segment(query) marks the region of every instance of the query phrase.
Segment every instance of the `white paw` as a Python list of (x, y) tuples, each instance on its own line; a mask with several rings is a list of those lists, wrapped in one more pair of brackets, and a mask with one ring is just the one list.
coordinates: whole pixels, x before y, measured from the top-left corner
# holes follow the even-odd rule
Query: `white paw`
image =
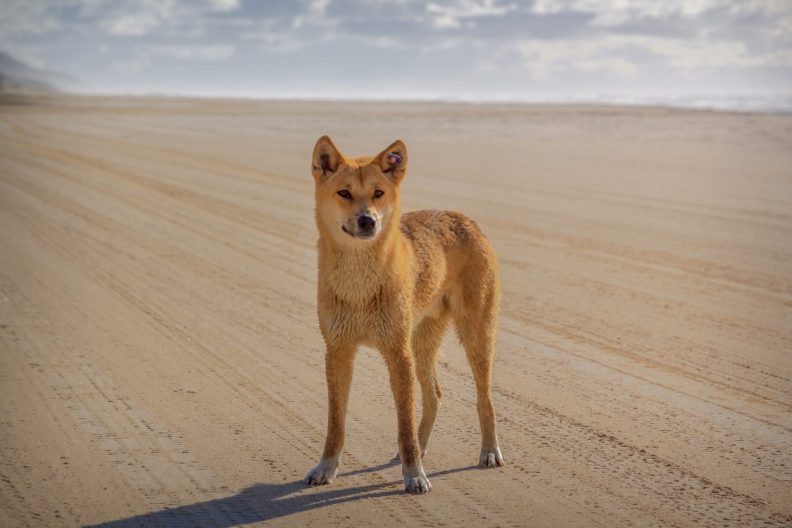
[(305, 483), (311, 485), (322, 485), (331, 483), (336, 477), (338, 470), (338, 460), (321, 460), (318, 465), (308, 472), (304, 480)]
[(431, 491), (432, 487), (430, 482), (421, 466), (416, 466), (404, 470), (404, 475), (405, 491), (409, 493), (423, 494)]
[(487, 468), (503, 466), (504, 462), (503, 457), (499, 448), (497, 447), (491, 449), (482, 449), (480, 454), (479, 465), (481, 467)]

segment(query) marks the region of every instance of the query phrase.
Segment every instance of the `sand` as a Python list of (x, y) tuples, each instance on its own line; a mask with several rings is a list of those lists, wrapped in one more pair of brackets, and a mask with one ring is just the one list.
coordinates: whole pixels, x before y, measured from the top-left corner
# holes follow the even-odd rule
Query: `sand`
[[(378, 103), (291, 103), (211, 100), (51, 98), (0, 105), (0, 526), (227, 526), (256, 523), (278, 526), (714, 526), (790, 526), (792, 513), (792, 117), (654, 108)], [(404, 496), (396, 453), (395, 413), (383, 361), (376, 351), (362, 348), (357, 360), (340, 478), (327, 487), (307, 488), (300, 480), (318, 459), (324, 438), (326, 405), (322, 343), (315, 314), (316, 240), (309, 158), (315, 139), (328, 132), (348, 154), (374, 154), (400, 136), (409, 146), (411, 169), (403, 185), (404, 209), (458, 209), (476, 218), (500, 255), (504, 294), (493, 392), (506, 468), (477, 470), (479, 439), (472, 379), (460, 347), (450, 335), (442, 347), (441, 372), (445, 397), (425, 466), (435, 490), (425, 496)]]

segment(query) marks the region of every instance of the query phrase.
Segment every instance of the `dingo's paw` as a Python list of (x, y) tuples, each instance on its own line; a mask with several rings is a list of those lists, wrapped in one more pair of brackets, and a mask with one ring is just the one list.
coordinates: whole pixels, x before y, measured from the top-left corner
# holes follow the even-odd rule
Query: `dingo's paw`
[(420, 494), (427, 493), (432, 490), (432, 486), (422, 467), (418, 466), (418, 467), (411, 468), (404, 471), (405, 492), (412, 493)]
[(304, 483), (311, 485), (322, 485), (331, 483), (336, 477), (338, 470), (338, 461), (329, 461), (321, 460), (319, 464), (310, 471), (308, 473), (304, 479)]
[(499, 467), (504, 465), (503, 457), (499, 448), (496, 447), (488, 450), (482, 449), (480, 455), (479, 466), (485, 468)]

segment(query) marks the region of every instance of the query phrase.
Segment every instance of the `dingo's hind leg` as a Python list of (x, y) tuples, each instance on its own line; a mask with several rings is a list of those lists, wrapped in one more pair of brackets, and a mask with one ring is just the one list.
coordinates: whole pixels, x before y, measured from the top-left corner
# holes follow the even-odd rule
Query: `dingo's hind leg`
[(491, 394), (492, 369), (495, 351), (499, 289), (496, 272), (488, 271), (483, 280), (466, 282), (460, 293), (460, 297), (452, 303), (455, 323), (460, 340), (465, 350), (473, 374), (477, 392), (477, 409), (481, 428), (482, 442), (479, 463), (482, 467), (494, 467), (503, 465), (503, 458), (499, 448), (496, 430), (496, 416)]

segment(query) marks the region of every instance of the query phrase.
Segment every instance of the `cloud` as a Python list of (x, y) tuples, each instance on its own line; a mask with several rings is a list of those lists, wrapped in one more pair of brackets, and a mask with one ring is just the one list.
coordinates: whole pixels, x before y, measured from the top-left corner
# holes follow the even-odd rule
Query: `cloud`
[(709, 41), (635, 35), (604, 35), (599, 37), (573, 40), (547, 40), (525, 39), (507, 45), (499, 51), (500, 55), (514, 50), (522, 57), (524, 66), (535, 80), (547, 80), (555, 74), (573, 70), (589, 72), (601, 71), (623, 77), (632, 77), (641, 72), (642, 65), (639, 61), (626, 58), (641, 53), (659, 58), (665, 66), (684, 71), (705, 68), (779, 66), (792, 66), (792, 51), (778, 51), (762, 54), (750, 53), (744, 43), (739, 41)]
[(120, 36), (145, 36), (160, 28), (187, 26), (187, 33), (199, 34), (203, 31), (201, 25), (205, 16), (215, 13), (227, 13), (239, 8), (239, 0), (166, 0), (118, 1), (107, 4), (100, 1), (83, 0), (83, 14), (97, 17), (102, 28), (111, 35)]
[(380, 36), (356, 35), (346, 35), (344, 38), (376, 48), (383, 49), (408, 49), (408, 45), (401, 39), (386, 35)]
[(623, 44), (608, 38), (596, 40), (574, 41), (559, 40), (551, 41), (528, 39), (522, 40), (506, 47), (507, 49), (514, 48), (523, 59), (525, 67), (535, 80), (547, 80), (557, 73), (573, 70), (589, 72), (604, 71), (621, 76), (631, 76), (638, 72), (638, 66), (619, 56), (614, 56), (613, 51)]
[(219, 61), (231, 59), (235, 52), (235, 47), (230, 45), (159, 45), (157, 46), (144, 46), (136, 51), (133, 56), (125, 60), (117, 61), (110, 66), (113, 71), (131, 74), (138, 74), (149, 68), (161, 59), (192, 62), (199, 61)]
[(241, 39), (249, 41), (258, 41), (262, 43), (264, 51), (279, 53), (293, 52), (302, 48), (310, 42), (306, 40), (297, 38), (292, 32), (273, 29), (259, 32), (247, 32), (242, 34)]
[(517, 9), (517, 5), (513, 3), (507, 4), (499, 4), (497, 0), (458, 0), (454, 2), (443, 4), (431, 2), (426, 5), (426, 13), (430, 16), (431, 24), (435, 29), (453, 29), (460, 28), (464, 20), (482, 17), (499, 17)]
[(126, 74), (138, 74), (143, 71), (151, 65), (151, 58), (147, 55), (140, 55), (129, 59), (116, 61), (110, 65), (110, 70), (114, 72)]
[(148, 48), (151, 55), (164, 57), (173, 59), (186, 60), (212, 61), (228, 59), (232, 57), (235, 51), (234, 46), (228, 45), (196, 45), (192, 46), (182, 45), (170, 45), (166, 46), (153, 46)]
[[(328, 81), (321, 86), (344, 86), (344, 69), (349, 63), (368, 64), (384, 58), (400, 67), (399, 86), (442, 90), (521, 91), (529, 80), (541, 79), (543, 88), (553, 85), (574, 91), (580, 79), (598, 87), (611, 83), (655, 89), (659, 80), (676, 89), (692, 78), (709, 79), (714, 89), (730, 89), (724, 81), (759, 87), (792, 86), (792, 0), (429, 0), (428, 4), (417, 0), (47, 0), (2, 0), (0, 46), (44, 67), (65, 69), (83, 78), (111, 77), (116, 85), (135, 83), (141, 87), (155, 78), (174, 86), (208, 76), (206, 62), (223, 63), (225, 86), (241, 83), (303, 88), (307, 71), (321, 70)], [(383, 78), (373, 70), (356, 72), (370, 86), (378, 87)]]
[(568, 72), (597, 72), (618, 77), (636, 77), (654, 71), (676, 72), (681, 75), (700, 70), (737, 72), (752, 68), (769, 67), (790, 68), (792, 52), (789, 45), (792, 40), (792, 2), (785, 0), (669, 0), (662, 2), (651, 0), (537, 0), (527, 9), (531, 14), (549, 20), (579, 18), (581, 22), (576, 31), (550, 38), (517, 38), (501, 47), (500, 54), (516, 51), (532, 78), (546, 80)]
[(437, 40), (421, 48), (421, 53), (425, 54), (437, 51), (444, 51), (453, 50), (466, 45), (477, 44), (469, 39), (459, 38), (461, 37), (450, 38), (446, 37)]
[(792, 3), (788, 0), (663, 0), (535, 0), (529, 10), (536, 15), (563, 15), (584, 14), (590, 15), (589, 26), (596, 28), (615, 28), (639, 22), (647, 22), (658, 27), (664, 24), (674, 24), (678, 20), (693, 22), (700, 28), (714, 27), (722, 19), (719, 15), (726, 14), (726, 25), (738, 23), (742, 19), (754, 24), (756, 30), (778, 40), (792, 41)]
[(224, 12), (231, 11), (238, 9), (240, 5), (240, 0), (211, 0), (210, 4), (215, 10)]
[[(3, 0), (2, 13), (0, 17), (0, 40), (7, 40), (14, 35), (38, 35), (55, 30), (61, 26), (58, 17), (53, 15), (52, 10), (58, 4), (54, 1), (7, 0)], [(63, 3), (68, 6), (68, 1)]]
[(723, 4), (723, 0), (632, 0), (628, 1), (612, 0), (536, 0), (531, 8), (532, 12), (543, 15), (565, 13), (590, 13), (594, 15), (592, 22), (594, 26), (610, 26), (619, 25), (635, 19), (657, 19), (675, 16), (680, 16), (689, 18), (698, 16)]
[(338, 20), (327, 16), (327, 7), (331, 4), (331, 0), (310, 0), (305, 9), (293, 18), (292, 23), (293, 28), (299, 29), (306, 25), (324, 26), (337, 24)]
[(148, 34), (162, 23), (164, 17), (157, 16), (154, 12), (122, 15), (108, 21), (105, 27), (107, 32), (113, 35), (122, 36), (140, 36)]

